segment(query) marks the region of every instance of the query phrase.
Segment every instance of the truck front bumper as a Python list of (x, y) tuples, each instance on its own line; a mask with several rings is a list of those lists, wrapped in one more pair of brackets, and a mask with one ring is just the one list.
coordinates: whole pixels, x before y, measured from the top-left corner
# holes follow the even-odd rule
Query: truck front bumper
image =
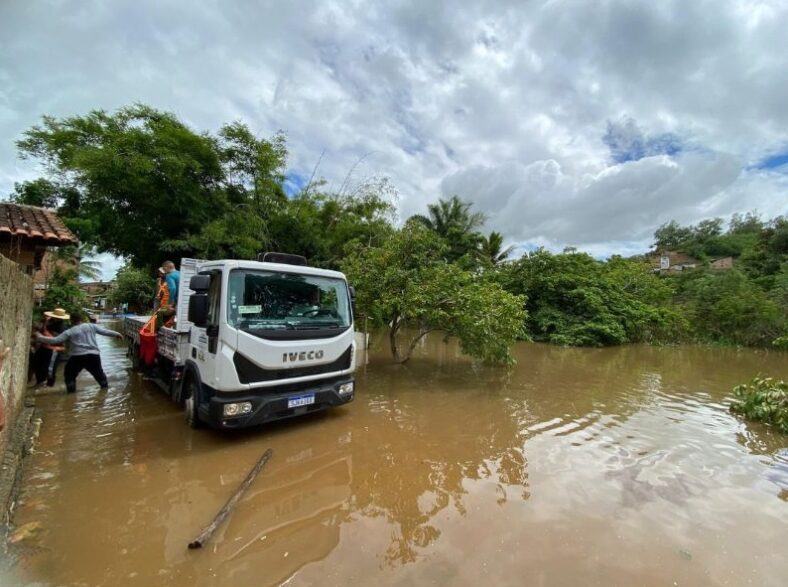
[[(263, 388), (242, 393), (226, 393), (210, 390), (199, 407), (200, 420), (213, 427), (222, 429), (250, 427), (311, 413), (346, 404), (354, 399), (355, 389), (349, 393), (340, 394), (340, 388), (349, 383), (354, 385), (354, 376), (345, 376), (327, 381), (316, 381), (278, 387)], [(226, 415), (225, 406), (229, 404), (251, 404), (250, 412), (232, 416)], [(303, 405), (291, 406), (298, 397), (313, 402)]]

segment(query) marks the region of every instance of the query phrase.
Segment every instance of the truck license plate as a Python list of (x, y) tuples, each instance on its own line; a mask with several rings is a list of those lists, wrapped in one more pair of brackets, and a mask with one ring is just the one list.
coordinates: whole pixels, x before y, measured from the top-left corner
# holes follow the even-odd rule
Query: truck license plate
[(315, 398), (314, 394), (309, 394), (307, 395), (297, 396), (288, 399), (288, 408), (292, 408), (304, 406), (314, 404)]

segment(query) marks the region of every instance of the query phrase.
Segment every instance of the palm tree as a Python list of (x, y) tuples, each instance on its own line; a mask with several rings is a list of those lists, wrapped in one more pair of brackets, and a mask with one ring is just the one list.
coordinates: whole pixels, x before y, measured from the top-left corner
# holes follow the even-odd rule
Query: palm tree
[(489, 260), (494, 266), (506, 260), (508, 256), (513, 252), (515, 246), (509, 246), (503, 250), (503, 235), (493, 230), (488, 237), (483, 239), (480, 246), (480, 254), (483, 259)]
[(60, 248), (57, 252), (57, 259), (64, 261), (69, 261), (73, 263), (79, 279), (83, 278), (92, 281), (99, 281), (102, 274), (102, 263), (88, 258), (95, 253), (93, 248), (83, 244), (78, 245)]
[(428, 205), (429, 216), (415, 215), (414, 219), (433, 231), (445, 241), (450, 248), (445, 260), (453, 263), (468, 254), (474, 254), (478, 249), (480, 241), (483, 237), (477, 230), (487, 219), (483, 213), (470, 211), (472, 204), (463, 201), (455, 195), (447, 200), (440, 199), (437, 203)]
[(471, 203), (462, 201), (457, 195), (453, 195), (449, 200), (440, 199), (437, 203), (428, 205), (429, 216), (417, 215), (413, 217), (444, 238), (449, 237), (451, 233), (462, 235), (466, 235), (474, 231), (482, 225), (486, 219), (485, 215), (480, 212), (470, 213)]

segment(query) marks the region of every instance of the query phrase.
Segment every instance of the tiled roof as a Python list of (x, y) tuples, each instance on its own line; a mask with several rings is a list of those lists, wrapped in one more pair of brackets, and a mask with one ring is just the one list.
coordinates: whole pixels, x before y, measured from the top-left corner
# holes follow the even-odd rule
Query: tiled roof
[(0, 238), (9, 236), (14, 237), (26, 237), (32, 239), (44, 241), (48, 244), (56, 245), (61, 244), (76, 244), (79, 240), (63, 223), (53, 211), (39, 207), (0, 202)]

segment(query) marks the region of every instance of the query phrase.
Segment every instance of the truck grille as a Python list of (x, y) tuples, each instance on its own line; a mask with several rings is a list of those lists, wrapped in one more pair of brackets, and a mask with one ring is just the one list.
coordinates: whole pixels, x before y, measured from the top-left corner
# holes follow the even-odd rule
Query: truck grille
[(240, 382), (245, 384), (266, 381), (280, 380), (340, 371), (350, 368), (351, 360), (352, 346), (349, 346), (345, 352), (336, 360), (328, 364), (314, 365), (284, 369), (266, 369), (258, 366), (239, 353), (234, 353), (233, 360)]

